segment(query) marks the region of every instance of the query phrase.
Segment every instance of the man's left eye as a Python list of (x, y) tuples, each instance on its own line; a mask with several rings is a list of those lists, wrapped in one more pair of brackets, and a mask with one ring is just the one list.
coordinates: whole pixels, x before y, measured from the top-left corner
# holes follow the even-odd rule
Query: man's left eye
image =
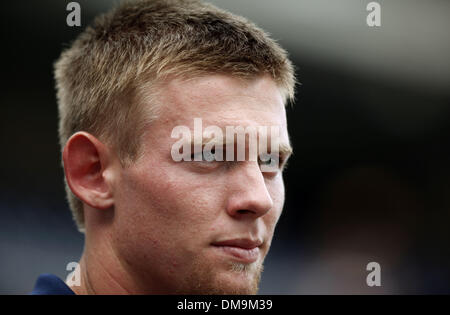
[(273, 172), (279, 170), (280, 163), (280, 159), (278, 155), (276, 154), (260, 154), (258, 161), (260, 166), (261, 166), (263, 171), (269, 172)]

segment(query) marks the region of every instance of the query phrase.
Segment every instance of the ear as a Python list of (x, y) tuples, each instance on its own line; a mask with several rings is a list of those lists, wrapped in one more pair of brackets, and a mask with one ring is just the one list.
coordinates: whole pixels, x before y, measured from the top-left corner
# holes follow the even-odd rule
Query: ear
[(110, 178), (106, 175), (110, 174), (112, 157), (112, 151), (105, 145), (92, 135), (86, 132), (78, 132), (70, 137), (65, 146), (63, 152), (63, 160), (66, 179), (69, 186), (73, 193), (82, 201), (93, 208), (100, 209), (109, 209), (114, 203)]

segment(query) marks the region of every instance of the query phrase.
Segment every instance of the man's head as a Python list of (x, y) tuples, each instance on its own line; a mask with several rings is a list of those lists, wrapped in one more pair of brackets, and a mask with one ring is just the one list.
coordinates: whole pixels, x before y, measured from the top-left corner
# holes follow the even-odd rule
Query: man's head
[(258, 161), (190, 162), (172, 160), (171, 151), (174, 140), (170, 134), (176, 126), (184, 125), (193, 128), (193, 120), (200, 117), (205, 125), (213, 125), (223, 129), (227, 126), (278, 126), (280, 131), (278, 140), (284, 149), (289, 147), (284, 105), (288, 98), (292, 99), (295, 81), (291, 64), (284, 51), (259, 28), (242, 18), (197, 1), (173, 1), (137, 1), (125, 2), (109, 13), (98, 18), (62, 55), (55, 66), (60, 117), (60, 137), (70, 205), (79, 229), (86, 232), (86, 252), (113, 257), (116, 261), (115, 269), (127, 273), (124, 281), (133, 284), (135, 292), (224, 293), (255, 293), (264, 258), (269, 248), (275, 226), (283, 207), (284, 191), (281, 169), (289, 152), (281, 152), (281, 168), (272, 172), (261, 172)]

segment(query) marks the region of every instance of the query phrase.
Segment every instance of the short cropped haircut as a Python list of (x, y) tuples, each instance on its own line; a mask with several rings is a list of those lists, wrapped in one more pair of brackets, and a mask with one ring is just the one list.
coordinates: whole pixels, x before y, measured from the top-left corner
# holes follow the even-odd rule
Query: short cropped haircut
[[(62, 151), (69, 137), (78, 131), (87, 131), (111, 146), (117, 153), (123, 166), (132, 163), (139, 156), (140, 142), (145, 126), (157, 117), (157, 110), (150, 91), (156, 92), (157, 84), (165, 78), (172, 77), (194, 78), (210, 74), (224, 74), (249, 80), (267, 74), (276, 82), (286, 102), (294, 98), (295, 78), (293, 67), (284, 50), (260, 28), (246, 19), (198, 0), (137, 0), (122, 2), (109, 12), (97, 17), (60, 56), (54, 67), (59, 115), (59, 138)], [(79, 231), (84, 232), (83, 204), (71, 191), (66, 182), (66, 188), (69, 204)], [(148, 108), (143, 106), (144, 100)]]

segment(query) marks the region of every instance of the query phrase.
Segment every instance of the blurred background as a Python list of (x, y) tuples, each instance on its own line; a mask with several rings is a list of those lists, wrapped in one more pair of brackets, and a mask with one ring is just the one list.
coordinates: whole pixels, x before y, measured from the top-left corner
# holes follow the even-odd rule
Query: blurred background
[[(296, 66), (299, 82), (295, 104), (288, 109), (289, 128), (295, 152), (285, 175), (287, 191), (285, 209), (279, 223), (271, 251), (267, 257), (260, 294), (393, 294), (450, 293), (450, 149), (450, 2), (443, 0), (381, 0), (381, 27), (369, 27), (366, 23), (368, 0), (214, 0), (214, 4), (249, 18), (265, 29), (287, 49)], [(114, 1), (80, 1), (82, 27), (69, 27), (66, 23), (68, 1), (55, 0), (27, 1), (3, 1), (1, 10), (2, 36), (2, 70), (0, 131), (0, 294), (25, 294), (30, 292), (38, 275), (47, 271), (66, 278), (66, 264), (79, 259), (83, 246), (83, 235), (77, 232), (66, 203), (57, 134), (57, 112), (52, 65), (59, 55), (96, 15), (110, 8)], [(381, 265), (381, 287), (368, 287), (366, 265), (373, 260)]]

